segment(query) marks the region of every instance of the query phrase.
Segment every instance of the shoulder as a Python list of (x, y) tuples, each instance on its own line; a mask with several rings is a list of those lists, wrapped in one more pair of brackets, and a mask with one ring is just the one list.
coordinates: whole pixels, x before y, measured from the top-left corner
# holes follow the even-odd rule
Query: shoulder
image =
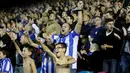
[(73, 30), (68, 34), (71, 35), (74, 37), (75, 36), (80, 36), (80, 34), (76, 33), (75, 30)]
[(34, 61), (31, 57), (29, 60), (29, 61), (31, 64), (35, 62)]
[(9, 58), (6, 58), (2, 61), (7, 62), (11, 62)]

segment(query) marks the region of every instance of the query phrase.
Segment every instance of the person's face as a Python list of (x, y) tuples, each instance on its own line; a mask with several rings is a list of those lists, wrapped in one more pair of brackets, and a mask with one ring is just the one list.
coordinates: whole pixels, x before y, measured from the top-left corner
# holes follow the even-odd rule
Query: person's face
[(89, 19), (88, 15), (84, 14), (83, 19), (83, 21), (88, 22), (89, 20)]
[(101, 19), (98, 17), (97, 16), (94, 20), (94, 25), (101, 25)]
[(106, 25), (106, 29), (112, 31), (113, 30), (114, 22), (112, 20), (110, 23), (109, 21)]
[(100, 14), (101, 14), (99, 10), (97, 10), (95, 16), (100, 16)]
[(0, 51), (0, 59), (3, 59), (7, 56), (3, 54), (4, 53)]
[(24, 47), (22, 53), (22, 57), (26, 58), (27, 57), (31, 55), (31, 52), (27, 49), (29, 48)]
[(23, 44), (27, 43), (27, 39), (23, 34), (20, 39), (21, 44)]
[(68, 23), (65, 23), (62, 25), (61, 34), (66, 35), (71, 31), (70, 27)]
[(65, 18), (67, 17), (67, 13), (66, 12), (62, 12), (62, 17)]
[(93, 16), (95, 13), (95, 8), (93, 7), (92, 6), (90, 12)]
[(66, 11), (68, 11), (68, 8), (66, 7), (63, 9)]
[(50, 20), (54, 20), (55, 19), (55, 15), (54, 14), (50, 14), (49, 18)]
[(56, 56), (59, 57), (63, 54), (65, 54), (65, 48), (63, 47), (59, 44), (58, 44), (55, 46)]
[(54, 42), (49, 38), (51, 37), (47, 37), (46, 40), (47, 44), (50, 45)]
[(66, 20), (68, 24), (72, 24), (73, 22), (73, 21), (69, 15), (68, 17), (67, 15)]
[(126, 22), (130, 22), (130, 13), (126, 15)]
[(105, 10), (105, 7), (101, 7), (101, 10), (104, 14)]

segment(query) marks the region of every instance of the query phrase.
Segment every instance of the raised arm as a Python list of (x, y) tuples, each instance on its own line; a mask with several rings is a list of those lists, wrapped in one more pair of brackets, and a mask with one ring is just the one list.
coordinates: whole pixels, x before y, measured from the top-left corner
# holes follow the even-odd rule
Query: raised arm
[(52, 52), (50, 50), (46, 45), (41, 42), (40, 38), (37, 38), (38, 42), (42, 45), (41, 46), (45, 52), (46, 52), (54, 59), (56, 59), (57, 58), (55, 54)]
[(78, 9), (77, 7), (78, 11), (78, 21), (75, 27), (74, 31), (78, 34), (80, 33), (82, 25), (82, 13), (83, 5), (83, 1), (79, 1), (78, 4)]
[(25, 36), (26, 36), (28, 41), (30, 45), (36, 48), (38, 48), (38, 44), (34, 43), (29, 36), (28, 32), (26, 30), (25, 32)]
[(15, 41), (17, 39), (17, 35), (13, 32), (10, 32), (10, 35), (9, 35), (14, 44), (16, 49), (21, 56), (22, 56), (22, 53), (19, 46), (18, 45)]

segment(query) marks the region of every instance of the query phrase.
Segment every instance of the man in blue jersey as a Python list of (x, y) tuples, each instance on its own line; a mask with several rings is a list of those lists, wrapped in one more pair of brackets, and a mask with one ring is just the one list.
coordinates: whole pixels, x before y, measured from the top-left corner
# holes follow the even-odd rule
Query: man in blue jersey
[[(79, 37), (81, 29), (82, 23), (82, 13), (83, 5), (83, 1), (79, 1), (77, 5), (78, 7), (77, 6), (78, 16), (78, 21), (74, 29), (75, 30), (71, 30), (71, 25), (67, 24), (69, 23), (65, 23), (62, 25), (61, 34), (60, 35), (56, 35), (52, 34), (48, 36), (50, 37), (46, 36), (43, 37), (45, 38), (51, 38), (52, 41), (56, 44), (57, 43), (61, 43), (59, 42), (67, 44), (67, 48), (66, 55), (68, 55), (74, 57), (76, 61), (77, 61), (77, 50)], [(72, 64), (71, 71), (71, 73), (76, 73), (77, 67), (77, 62), (76, 63)]]
[(6, 58), (7, 53), (6, 52), (5, 50), (1, 49), (0, 50), (0, 73), (13, 73), (13, 68), (11, 62), (12, 61), (8, 58)]

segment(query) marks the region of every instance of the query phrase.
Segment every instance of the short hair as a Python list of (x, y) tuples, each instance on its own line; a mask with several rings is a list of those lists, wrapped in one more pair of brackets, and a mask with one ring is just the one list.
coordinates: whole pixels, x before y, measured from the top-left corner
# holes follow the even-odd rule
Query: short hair
[(70, 18), (70, 19), (74, 20), (74, 17), (72, 15), (68, 14), (68, 15)]
[(61, 45), (62, 47), (66, 49), (67, 47), (68, 46), (64, 43), (60, 42), (56, 44), (55, 43), (55, 47), (57, 45)]
[(78, 15), (78, 11), (74, 10), (76, 11), (72, 11), (72, 14), (74, 14)]
[(72, 29), (73, 25), (71, 25), (68, 23), (66, 23), (66, 21), (65, 19), (65, 23), (62, 24), (67, 24), (69, 25), (69, 29), (73, 30)]
[(105, 24), (109, 23), (107, 22), (115, 21), (113, 19), (109, 18), (105, 20)]
[(113, 18), (115, 18), (115, 13), (112, 11), (108, 11), (104, 14), (110, 13), (108, 14), (112, 15)]
[(0, 48), (0, 52), (4, 53), (2, 54), (7, 56), (8, 54), (6, 50), (3, 49), (5, 48)]
[(28, 48), (28, 52), (29, 50), (32, 54), (34, 50), (33, 48), (35, 47), (33, 47), (28, 44), (23, 44), (23, 47)]

